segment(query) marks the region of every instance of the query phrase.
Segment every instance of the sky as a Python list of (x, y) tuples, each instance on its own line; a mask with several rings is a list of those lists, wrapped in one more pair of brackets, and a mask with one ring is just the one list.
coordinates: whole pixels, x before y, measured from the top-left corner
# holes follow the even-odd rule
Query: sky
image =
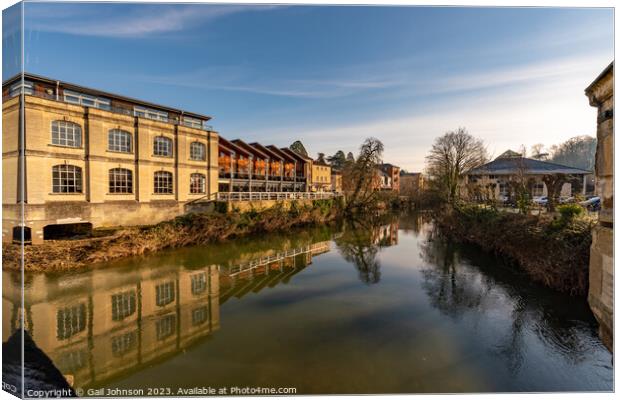
[[(539, 143), (549, 146), (579, 135), (595, 135), (596, 110), (589, 105), (584, 90), (613, 59), (613, 9), (607, 8), (497, 8), (365, 6), (303, 6), (172, 4), (54, 3), (27, 2), (24, 7), (24, 65), (28, 72), (211, 116), (213, 126), (223, 137), (287, 146), (299, 138), (313, 156), (320, 152), (330, 155), (339, 150), (357, 152), (365, 137), (378, 137), (385, 145), (384, 160), (412, 172), (424, 169), (424, 158), (436, 137), (461, 127), (485, 141), (491, 155)], [(19, 42), (18, 12), (5, 9), (3, 29), (3, 80), (20, 71), (17, 53)]]

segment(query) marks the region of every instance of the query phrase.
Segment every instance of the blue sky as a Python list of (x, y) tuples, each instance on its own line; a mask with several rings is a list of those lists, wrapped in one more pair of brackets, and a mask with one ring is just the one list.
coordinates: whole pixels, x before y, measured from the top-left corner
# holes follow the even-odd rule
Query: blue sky
[[(362, 7), (348, 6), (281, 6), (239, 5), (36, 3), (25, 4), (25, 68), (29, 72), (213, 116), (213, 125), (223, 136), (286, 146), (300, 138), (311, 153), (333, 153), (339, 149), (356, 152), (363, 139), (372, 135), (385, 142), (385, 160), (411, 170), (422, 170), (425, 156), (435, 137), (461, 126), (485, 140), (491, 153), (497, 155), (507, 149), (538, 143), (552, 145), (576, 135), (595, 134), (595, 113), (582, 91), (613, 59), (613, 13), (611, 9)], [(14, 72), (5, 60), (3, 79)]]

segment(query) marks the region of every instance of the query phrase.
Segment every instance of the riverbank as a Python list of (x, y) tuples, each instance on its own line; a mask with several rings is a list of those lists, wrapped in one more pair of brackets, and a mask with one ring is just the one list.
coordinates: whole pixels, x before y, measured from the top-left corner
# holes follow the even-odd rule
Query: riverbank
[(495, 253), (511, 260), (522, 269), (534, 280), (552, 289), (578, 296), (586, 296), (588, 289), (588, 269), (591, 239), (591, 222), (579, 218), (555, 219), (549, 216), (528, 216), (520, 214), (506, 213), (491, 209), (474, 206), (463, 206), (437, 214), (436, 224), (441, 233), (451, 240), (458, 242), (476, 244), (486, 251)]
[[(49, 241), (39, 245), (24, 246), (24, 267), (26, 271), (59, 271), (83, 268), (93, 264), (133, 256), (151, 253), (166, 249), (217, 242), (251, 234), (286, 230), (298, 226), (307, 226), (333, 221), (341, 215), (342, 208), (337, 201), (331, 200), (315, 200), (310, 204), (303, 204), (293, 201), (286, 207), (281, 203), (263, 211), (195, 213), (180, 216), (172, 220), (145, 227), (129, 227), (120, 229), (107, 236), (75, 240), (59, 240)], [(20, 245), (6, 243), (3, 247), (3, 269), (19, 270)]]

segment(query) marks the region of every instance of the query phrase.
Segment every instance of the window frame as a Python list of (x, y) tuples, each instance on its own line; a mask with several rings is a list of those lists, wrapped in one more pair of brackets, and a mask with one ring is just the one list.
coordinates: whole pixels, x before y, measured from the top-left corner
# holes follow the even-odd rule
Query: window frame
[[(203, 143), (199, 141), (194, 141), (190, 143), (190, 160), (195, 161), (206, 161), (206, 145)], [(201, 154), (200, 158), (196, 158), (194, 154), (194, 150), (196, 147), (201, 149)]]
[[(116, 168), (112, 168), (108, 170), (108, 194), (133, 194), (133, 170), (126, 168), (118, 167)], [(116, 190), (111, 190), (114, 188)]]
[[(51, 145), (72, 148), (82, 148), (83, 141), (82, 140), (82, 129), (81, 125), (71, 121), (63, 120), (53, 120), (50, 125)], [(69, 132), (69, 128), (72, 128), (72, 144), (68, 144), (70, 143), (68, 136)], [(64, 129), (64, 138), (61, 137), (61, 129)], [(56, 138), (55, 135), (55, 129), (56, 131)], [(78, 140), (75, 140), (77, 136)], [(64, 143), (61, 142), (64, 140)]]
[[(154, 178), (154, 184), (153, 188), (154, 194), (163, 194), (165, 195), (174, 194), (174, 176), (172, 172), (161, 170), (163, 171), (155, 171), (153, 176)], [(166, 186), (158, 185), (158, 179), (164, 178), (162, 176), (170, 177), (170, 182)], [(162, 188), (166, 189), (166, 191), (162, 191)]]
[[(206, 194), (206, 175), (201, 173), (194, 173), (190, 174), (190, 194)], [(194, 179), (200, 179), (199, 184), (199, 190), (202, 190), (200, 191), (194, 191)]]
[[(128, 131), (122, 129), (116, 128), (108, 130), (108, 151), (129, 154), (133, 154), (133, 139), (132, 134)], [(128, 150), (123, 150), (122, 148), (125, 143), (121, 143), (123, 138), (128, 138)], [(118, 143), (112, 143), (115, 141), (110, 139), (117, 139)], [(112, 148), (113, 144), (117, 148)]]
[[(169, 158), (173, 157), (174, 153), (174, 144), (172, 139), (164, 135), (154, 136), (153, 143), (153, 156), (160, 157), (165, 157)], [(162, 143), (166, 143), (168, 147), (169, 153), (162, 154), (160, 152)]]
[[(52, 166), (52, 193), (57, 194), (83, 194), (83, 184), (82, 167), (70, 164), (60, 164)], [(71, 185), (62, 183), (63, 179), (68, 182), (70, 180), (69, 175), (69, 167), (73, 168), (72, 169), (74, 185), (75, 189), (70, 191), (70, 190), (63, 191), (62, 188), (64, 187), (68, 188), (72, 187)], [(63, 171), (66, 175), (64, 178), (62, 175)], [(56, 184), (55, 180), (58, 180), (58, 185)], [(58, 173), (58, 177), (55, 176), (56, 172)], [(66, 169), (66, 172), (61, 170)]]

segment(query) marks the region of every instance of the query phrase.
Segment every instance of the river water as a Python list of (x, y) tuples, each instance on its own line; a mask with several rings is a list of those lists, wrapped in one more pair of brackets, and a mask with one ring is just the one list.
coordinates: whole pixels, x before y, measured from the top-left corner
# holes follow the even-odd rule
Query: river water
[[(86, 271), (56, 274), (26, 274), (25, 325), (35, 342), (82, 395), (109, 395), (108, 389), (142, 389), (144, 394), (174, 394), (205, 387), (234, 393), (239, 388), (293, 388), (298, 393), (425, 393), (532, 391), (609, 391), (613, 389), (613, 359), (597, 337), (596, 323), (584, 299), (572, 298), (531, 283), (521, 272), (474, 247), (451, 245), (437, 238), (431, 221), (423, 214), (386, 217), (376, 223), (313, 228), (237, 240), (228, 243), (179, 249), (102, 265)], [(7, 287), (19, 277), (4, 271), (4, 341), (15, 327), (20, 293)]]

